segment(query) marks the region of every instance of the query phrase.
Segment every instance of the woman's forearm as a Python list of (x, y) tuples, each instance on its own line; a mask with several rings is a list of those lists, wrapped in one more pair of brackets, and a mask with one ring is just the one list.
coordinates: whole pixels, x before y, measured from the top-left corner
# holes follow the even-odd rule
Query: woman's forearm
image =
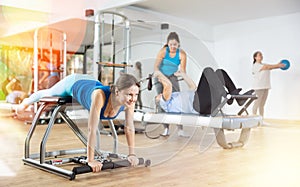
[(127, 126), (126, 124), (125, 128), (124, 128), (127, 141), (129, 152), (129, 154), (135, 154), (135, 130), (134, 125), (131, 125)]
[(186, 73), (186, 53), (183, 51), (182, 50), (181, 55), (180, 68), (180, 72), (185, 73)]
[(181, 71), (181, 75), (184, 80), (187, 84), (190, 90), (196, 90), (197, 87), (193, 80), (185, 73), (182, 73)]
[(262, 69), (263, 70), (270, 70), (279, 68), (283, 67), (281, 65), (281, 63), (277, 63), (279, 64), (265, 64)]
[(87, 151), (87, 161), (89, 162), (94, 160), (95, 153), (96, 137), (96, 131), (92, 130), (95, 132), (89, 131), (88, 134)]
[(88, 122), (88, 133), (87, 150), (87, 159), (88, 161), (92, 161), (94, 160), (95, 152), (95, 148), (97, 140), (97, 133), (98, 125), (99, 121), (98, 112), (91, 112)]
[(100, 119), (99, 119), (101, 108), (102, 108), (104, 99), (103, 100), (104, 95), (103, 91), (99, 89), (98, 89), (94, 91), (92, 95), (92, 99), (91, 108), (88, 121), (88, 133), (87, 152), (87, 161), (93, 161), (94, 159), (95, 154), (95, 150), (98, 126), (99, 122)]
[(182, 61), (180, 65), (180, 72), (185, 73), (186, 73), (186, 61)]

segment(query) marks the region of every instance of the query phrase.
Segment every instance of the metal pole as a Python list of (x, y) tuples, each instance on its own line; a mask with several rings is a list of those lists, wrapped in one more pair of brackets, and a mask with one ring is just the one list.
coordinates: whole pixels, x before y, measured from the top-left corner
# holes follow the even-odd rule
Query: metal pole
[(66, 33), (63, 33), (63, 78), (67, 76), (67, 38)]
[[(112, 28), (111, 35), (111, 43), (112, 47), (111, 52), (112, 57), (111, 58), (113, 64), (115, 64), (115, 41), (114, 37), (115, 25), (114, 14), (112, 14), (112, 25), (111, 30)], [(115, 81), (115, 68), (113, 68), (113, 73), (112, 78), (114, 84)]]
[(100, 12), (98, 12), (95, 16), (95, 21), (94, 36), (94, 40), (93, 45), (94, 43), (93, 56), (93, 74), (94, 78), (96, 78), (100, 80), (98, 77), (99, 71), (98, 69), (99, 67), (97, 63), (98, 62), (100, 61), (100, 29)]
[(50, 41), (50, 52), (49, 50), (50, 54), (50, 59), (49, 57), (50, 62), (49, 62), (52, 66), (53, 64), (53, 35), (51, 31), (50, 33), (50, 37), (49, 35), (50, 39), (49, 37)]
[(115, 126), (112, 120), (108, 120), (109, 124), (112, 134), (114, 145), (113, 149), (113, 153), (117, 154), (118, 152), (118, 136), (116, 131)]
[[(38, 80), (39, 82), (38, 77), (38, 37), (39, 29), (36, 29), (34, 33), (34, 60), (33, 65), (34, 71), (33, 75), (34, 85), (34, 93), (38, 91)], [(36, 114), (37, 110), (37, 103), (34, 103), (34, 111)]]
[[(115, 12), (109, 11), (103, 11), (105, 12), (98, 11), (95, 17), (95, 23), (94, 42), (93, 61), (95, 71), (97, 68), (98, 72), (94, 71), (94, 76), (98, 78), (101, 82), (101, 73), (102, 65), (98, 65), (97, 62), (101, 62), (102, 60), (102, 46), (103, 48), (105, 42), (104, 41), (105, 28), (104, 15), (106, 14), (110, 14), (113, 16), (112, 19), (112, 38), (111, 36), (112, 51), (113, 55), (112, 56), (112, 62), (115, 63), (115, 44), (114, 31), (115, 23), (114, 16), (119, 16), (124, 19), (123, 20), (126, 30), (125, 28), (124, 48), (125, 48), (124, 61), (129, 64), (130, 56), (130, 23), (128, 19), (123, 15)], [(125, 67), (125, 71), (127, 72), (127, 70)]]
[[(105, 43), (104, 38), (105, 29), (104, 14), (101, 14), (100, 20), (101, 18), (100, 27), (100, 37), (101, 43), (99, 47), (100, 47), (99, 54), (99, 62), (102, 62), (103, 58), (102, 59), (103, 55), (103, 47)], [(103, 66), (101, 65), (98, 66), (99, 76), (99, 81), (103, 81), (101, 80), (102, 78), (102, 70)]]
[[(129, 66), (130, 62), (130, 45), (131, 41), (129, 40), (131, 40), (130, 31), (130, 23), (128, 19), (125, 19), (125, 29), (126, 35), (125, 33), (126, 38), (125, 51), (125, 61)], [(125, 73), (127, 73), (128, 69), (128, 67), (125, 68)]]

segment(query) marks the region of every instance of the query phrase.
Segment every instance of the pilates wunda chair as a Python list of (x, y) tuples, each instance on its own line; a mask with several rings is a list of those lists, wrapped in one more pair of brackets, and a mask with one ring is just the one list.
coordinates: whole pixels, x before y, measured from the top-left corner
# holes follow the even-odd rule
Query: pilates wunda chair
[[(49, 135), (56, 119), (59, 114), (74, 133), (84, 145), (86, 147), (87, 143), (87, 139), (84, 134), (67, 114), (65, 109), (69, 106), (73, 106), (75, 101), (70, 97), (45, 97), (39, 100), (41, 104), (34, 118), (27, 136), (25, 142), (25, 153), (23, 161), (26, 165), (29, 165), (54, 174), (67, 178), (71, 180), (75, 179), (76, 175), (85, 173), (92, 172), (91, 167), (87, 165), (86, 160), (86, 156), (80, 156), (68, 158), (64, 155), (71, 155), (86, 154), (86, 148), (79, 149), (63, 150), (54, 151), (50, 152), (46, 152), (46, 146)], [(112, 152), (105, 151), (99, 150), (99, 141), (97, 143), (95, 150), (95, 159), (99, 161), (103, 164), (102, 170), (112, 169), (131, 166), (127, 159), (127, 155), (121, 154), (118, 153), (118, 137), (112, 120), (108, 120), (109, 124), (114, 143), (114, 147)], [(43, 137), (40, 143), (40, 152), (36, 154), (30, 154), (30, 142), (35, 130), (42, 112), (48, 107), (54, 107), (50, 120), (46, 129)], [(82, 164), (78, 167), (74, 167), (71, 171), (57, 166), (62, 166), (69, 163)], [(143, 158), (139, 158), (139, 165), (143, 165), (148, 166), (151, 164), (151, 160), (144, 160)], [(97, 141), (100, 134), (98, 130), (98, 134)]]
[[(145, 133), (147, 136), (147, 126), (155, 124), (171, 124), (195, 127), (206, 127), (213, 128), (217, 143), (225, 149), (230, 149), (244, 146), (250, 135), (251, 128), (256, 127), (262, 123), (262, 117), (258, 115), (249, 115), (247, 109), (257, 97), (254, 93), (254, 90), (247, 91), (243, 94), (239, 94), (242, 89), (237, 89), (232, 81), (224, 70), (217, 70), (216, 72), (211, 68), (204, 68), (199, 84), (197, 88), (197, 92), (200, 96), (195, 95), (193, 107), (201, 115), (189, 114), (161, 113), (137, 111), (134, 116), (134, 121), (140, 121), (145, 127)], [(232, 104), (235, 99), (241, 108), (237, 115), (225, 115), (222, 110), (226, 104)], [(239, 139), (235, 142), (227, 142), (224, 130), (234, 131), (239, 129), (241, 130)], [(124, 113), (122, 113), (116, 118), (120, 120), (125, 120)], [(159, 134), (153, 138), (159, 138)], [(151, 84), (147, 86), (151, 88)]]

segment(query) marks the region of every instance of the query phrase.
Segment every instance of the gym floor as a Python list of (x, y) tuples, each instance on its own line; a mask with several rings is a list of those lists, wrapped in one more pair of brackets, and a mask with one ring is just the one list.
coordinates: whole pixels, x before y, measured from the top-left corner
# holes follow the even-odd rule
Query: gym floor
[[(199, 135), (203, 129), (197, 129), (192, 138), (186, 141), (187, 145), (182, 147), (178, 152), (168, 159), (164, 159), (160, 165), (154, 158), (154, 166), (147, 168), (143, 167), (133, 168), (124, 168), (80, 175), (73, 181), (57, 176), (23, 164), (22, 160), (24, 148), (24, 140), (31, 125), (26, 125), (22, 122), (9, 117), (1, 117), (0, 122), (0, 186), (23, 186), (82, 186), (93, 185), (100, 186), (188, 186), (285, 186), (300, 186), (300, 164), (299, 160), (300, 156), (300, 122), (273, 121), (269, 120), (270, 125), (256, 128), (252, 130), (250, 139), (246, 146), (242, 148), (231, 150), (225, 150), (221, 148), (214, 142), (206, 148), (201, 150), (199, 147)], [(72, 133), (65, 124), (56, 124), (50, 135), (47, 150), (78, 148), (82, 145)], [(182, 143), (182, 138), (175, 137), (165, 144), (161, 144), (159, 149), (155, 152), (144, 152), (148, 158), (157, 157), (162, 147), (166, 150), (175, 151), (171, 148), (178, 143)], [(38, 146), (34, 147), (40, 140), (46, 125), (39, 125), (36, 130), (37, 137), (33, 137), (32, 142), (32, 152), (38, 151)], [(147, 138), (142, 134), (137, 134), (136, 138), (137, 146), (152, 143), (157, 144), (160, 140), (151, 140)], [(110, 146), (112, 137), (102, 136), (103, 147)], [(119, 136), (120, 146), (125, 143), (124, 135)], [(228, 132), (229, 138), (236, 138), (236, 132)], [(121, 150), (126, 152), (125, 146), (121, 146)], [(161, 153), (160, 158), (165, 156)]]

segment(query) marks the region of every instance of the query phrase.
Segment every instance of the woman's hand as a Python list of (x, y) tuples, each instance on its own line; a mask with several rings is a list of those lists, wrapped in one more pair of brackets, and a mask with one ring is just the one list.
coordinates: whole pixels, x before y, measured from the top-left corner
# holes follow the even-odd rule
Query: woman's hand
[(139, 159), (134, 155), (129, 155), (127, 159), (128, 159), (128, 160), (131, 164), (131, 166), (136, 167), (139, 163)]
[(93, 172), (100, 172), (103, 165), (101, 162), (94, 160), (89, 162), (88, 161), (88, 165), (92, 168)]
[(160, 78), (164, 76), (160, 71), (154, 71), (153, 76), (153, 77)]
[(286, 65), (280, 62), (278, 64), (278, 68), (284, 68), (285, 66)]
[(177, 77), (181, 77), (182, 75), (181, 71), (178, 71), (173, 74)]

